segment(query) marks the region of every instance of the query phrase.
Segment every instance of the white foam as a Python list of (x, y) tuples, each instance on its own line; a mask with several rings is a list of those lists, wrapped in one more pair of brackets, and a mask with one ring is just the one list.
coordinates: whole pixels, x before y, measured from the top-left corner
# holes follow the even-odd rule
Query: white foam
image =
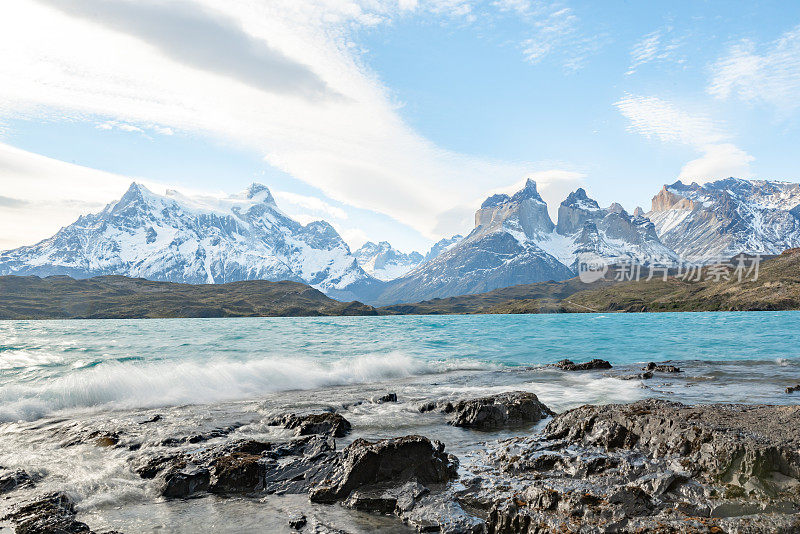
[(4, 386), (0, 392), (0, 421), (33, 420), (55, 411), (85, 408), (138, 408), (214, 402), (253, 398), (270, 392), (311, 389), (330, 386), (374, 382), (432, 373), (487, 368), (472, 360), (426, 361), (393, 351), (387, 354), (372, 354), (326, 362), (304, 358), (266, 358), (254, 360), (213, 359), (209, 360), (143, 362), (109, 362), (63, 376)]

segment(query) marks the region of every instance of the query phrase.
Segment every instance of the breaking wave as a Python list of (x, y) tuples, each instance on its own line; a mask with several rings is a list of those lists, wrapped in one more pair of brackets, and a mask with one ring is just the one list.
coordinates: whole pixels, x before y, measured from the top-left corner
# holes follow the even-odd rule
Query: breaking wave
[(491, 368), (490, 364), (463, 359), (428, 361), (394, 352), (386, 354), (371, 354), (325, 362), (304, 358), (274, 357), (255, 360), (171, 360), (156, 362), (112, 361), (60, 376), (34, 381), (7, 385), (0, 389), (0, 421), (33, 420), (61, 410), (97, 407), (139, 408), (218, 402), (254, 398), (270, 392), (312, 389), (323, 387), (375, 382), (412, 376), (462, 370), (477, 370)]

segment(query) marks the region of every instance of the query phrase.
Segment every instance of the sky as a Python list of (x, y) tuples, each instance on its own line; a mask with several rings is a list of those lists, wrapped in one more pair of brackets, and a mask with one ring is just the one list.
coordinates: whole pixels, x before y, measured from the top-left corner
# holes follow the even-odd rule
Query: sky
[(169, 188), (192, 194), (230, 195), (257, 181), (271, 187), (280, 208), (303, 223), (325, 218), (354, 249), (367, 240), (387, 240), (400, 250), (425, 252), (436, 239), (471, 230), (475, 210), (489, 194), (518, 190), (527, 178), (534, 178), (553, 215), (568, 193), (581, 186), (603, 206), (617, 201), (627, 209), (646, 208), (663, 184), (735, 177), (800, 181), (800, 2), (671, 1), (390, 0), (15, 0), (0, 16), (0, 250), (36, 243), (85, 214), (117, 199), (134, 180), (160, 193)]

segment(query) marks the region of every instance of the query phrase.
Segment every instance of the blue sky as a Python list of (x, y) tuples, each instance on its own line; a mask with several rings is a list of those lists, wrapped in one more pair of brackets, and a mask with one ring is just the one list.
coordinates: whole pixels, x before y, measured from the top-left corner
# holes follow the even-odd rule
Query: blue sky
[(0, 249), (30, 243), (111, 200), (134, 178), (155, 189), (170, 187), (211, 194), (233, 193), (258, 180), (274, 190), (280, 206), (303, 221), (327, 218), (354, 247), (369, 239), (388, 240), (402, 250), (425, 250), (435, 238), (470, 230), (473, 209), (491, 192), (511, 190), (529, 176), (536, 178), (552, 212), (571, 189), (582, 186), (604, 206), (616, 200), (629, 209), (645, 207), (661, 185), (680, 178), (700, 181), (735, 176), (799, 181), (800, 174), (794, 152), (800, 138), (800, 4), (784, 2), (577, 2), (433, 0), (275, 0), (271, 2), (200, 0), (175, 4), (146, 0), (23, 0), (0, 23), (0, 71), (7, 82), (0, 87)]

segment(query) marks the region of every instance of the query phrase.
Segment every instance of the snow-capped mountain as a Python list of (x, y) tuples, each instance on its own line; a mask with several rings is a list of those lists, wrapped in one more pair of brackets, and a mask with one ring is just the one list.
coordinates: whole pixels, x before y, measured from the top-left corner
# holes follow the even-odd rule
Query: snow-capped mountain
[(652, 199), (652, 209), (647, 215), (653, 222), (662, 242), (688, 261), (705, 262), (717, 261), (742, 253), (778, 254), (786, 249), (800, 246), (800, 185), (796, 183), (729, 178), (700, 185), (694, 183), (686, 185), (679, 181), (665, 187)]
[(529, 179), (523, 189), (512, 196), (495, 194), (485, 201), (475, 215), (475, 227), (470, 234), (434, 259), (419, 266), (404, 277), (390, 282), (376, 300), (380, 303), (406, 302), (480, 292), (513, 285), (551, 280), (562, 280), (575, 276), (578, 262), (598, 259), (610, 263), (626, 261), (649, 265), (674, 265), (677, 260), (676, 254), (660, 242), (652, 222), (642, 215), (630, 216), (618, 203), (603, 209), (581, 189), (575, 190), (559, 207), (558, 224), (553, 224), (547, 210), (547, 206), (538, 193), (535, 182)]
[(319, 220), (303, 226), (280, 211), (267, 187), (255, 183), (242, 193), (225, 198), (189, 197), (170, 190), (164, 197), (134, 182), (119, 201), (107, 205), (101, 212), (80, 217), (75, 223), (63, 228), (52, 237), (34, 245), (0, 253), (0, 274), (38, 275), (43, 276), (61, 274), (79, 278), (110, 274), (186, 283), (219, 283), (252, 279), (304, 281), (333, 297), (350, 300), (376, 282), (358, 264), (346, 244), (330, 224)]
[(424, 257), (424, 262), (427, 262), (435, 258), (445, 251), (450, 249), (463, 239), (463, 235), (457, 234), (449, 238), (444, 238), (435, 243)]
[(584, 189), (580, 188), (568, 196), (559, 206), (558, 221), (554, 232), (545, 237), (539, 242), (540, 246), (575, 272), (579, 261), (599, 260), (610, 264), (628, 262), (644, 265), (673, 266), (678, 260), (677, 255), (660, 241), (653, 223), (641, 214), (631, 216), (617, 202), (606, 208), (601, 208), (596, 201), (588, 197)]
[(480, 292), (512, 285), (551, 279), (560, 280), (573, 276), (572, 271), (536, 243), (553, 233), (554, 225), (548, 215), (546, 205), (537, 192), (535, 182), (529, 180), (523, 189), (512, 196), (495, 195), (488, 198), (475, 215), (475, 228), (468, 236), (430, 261), (423, 264), (404, 277), (389, 283), (377, 300), (382, 303), (406, 302)]
[(386, 281), (398, 278), (406, 274), (424, 261), (424, 257), (418, 252), (403, 253), (393, 248), (389, 242), (382, 241), (377, 244), (369, 241), (353, 253), (362, 268), (373, 277)]

